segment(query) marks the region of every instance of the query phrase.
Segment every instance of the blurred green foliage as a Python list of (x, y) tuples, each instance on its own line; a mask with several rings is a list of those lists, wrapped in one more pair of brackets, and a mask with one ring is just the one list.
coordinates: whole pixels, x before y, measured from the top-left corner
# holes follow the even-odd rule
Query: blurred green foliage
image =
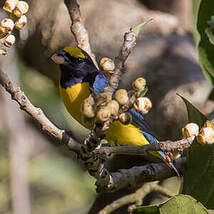
[(9, 210), (11, 210), (10, 207), (10, 197), (9, 180), (9, 162), (7, 152), (7, 150), (4, 144), (5, 140), (6, 141), (5, 137), (0, 136), (0, 213), (8, 213)]
[(70, 159), (61, 157), (59, 154), (46, 154), (37, 157), (33, 159), (30, 163), (30, 176), (31, 186), (32, 198), (32, 208), (34, 214), (41, 213), (49, 213), (53, 214), (66, 213), (86, 213), (88, 209), (92, 202), (95, 195), (94, 184), (94, 179), (81, 169), (73, 162)]
[[(92, 203), (95, 196), (94, 183), (94, 179), (86, 172), (82, 170), (70, 159), (64, 157), (58, 153), (44, 153), (33, 158), (29, 163), (29, 176), (32, 214), (45, 213), (55, 214), (76, 213), (86, 213)], [(0, 155), (0, 213), (12, 213), (11, 208), (10, 176), (10, 170), (8, 156), (2, 155), (2, 149)], [(1, 140), (1, 145), (4, 141)]]

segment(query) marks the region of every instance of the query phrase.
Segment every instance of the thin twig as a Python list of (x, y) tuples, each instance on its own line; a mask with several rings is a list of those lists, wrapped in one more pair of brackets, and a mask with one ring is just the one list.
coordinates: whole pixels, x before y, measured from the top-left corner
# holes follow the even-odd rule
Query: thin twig
[(98, 214), (109, 214), (121, 207), (128, 204), (135, 204), (129, 207), (129, 211), (137, 206), (141, 205), (144, 198), (150, 193), (154, 191), (157, 191), (163, 193), (163, 192), (166, 193), (167, 196), (171, 197), (173, 196), (169, 191), (162, 187), (158, 185), (158, 182), (152, 182), (144, 184), (136, 191), (136, 192), (122, 197), (116, 200), (110, 204), (104, 207)]
[(173, 152), (175, 151), (182, 152), (186, 149), (190, 148), (190, 147), (195, 139), (195, 136), (191, 136), (191, 137), (177, 141), (168, 141), (158, 142), (158, 143), (160, 150), (167, 152)]
[(80, 145), (73, 140), (65, 131), (58, 128), (48, 119), (41, 109), (34, 106), (27, 97), (22, 90), (13, 83), (9, 78), (6, 73), (4, 73), (1, 69), (0, 72), (0, 83), (11, 96), (11, 98), (17, 102), (19, 104), (20, 108), (26, 112), (38, 122), (41, 126), (43, 131), (45, 131), (51, 135), (64, 143), (69, 146), (70, 149), (75, 152), (79, 152), (80, 148)]
[(113, 93), (118, 87), (121, 76), (124, 71), (124, 65), (129, 55), (134, 48), (135, 47), (137, 38), (135, 33), (134, 33), (131, 28), (129, 31), (124, 34), (124, 41), (119, 54), (115, 59), (114, 61), (115, 65), (115, 69), (113, 74), (111, 76), (109, 81), (109, 85), (105, 90)]
[(161, 194), (162, 195), (168, 198), (170, 198), (174, 196), (174, 194), (173, 194), (166, 188), (162, 186), (158, 185), (156, 185), (155, 187), (154, 185), (153, 191), (154, 191)]
[(82, 49), (87, 52), (92, 59), (95, 65), (98, 67), (96, 62), (95, 57), (91, 50), (88, 33), (86, 29), (82, 20), (80, 10), (79, 5), (76, 0), (64, 0), (64, 2), (67, 8), (72, 22), (71, 27), (71, 31), (73, 34), (75, 38), (77, 45)]
[[(141, 199), (150, 192), (144, 191), (144, 189), (145, 185), (148, 185), (146, 184), (144, 185), (140, 188), (134, 193), (124, 196), (116, 200), (109, 205), (105, 206), (98, 214), (109, 214), (121, 207), (125, 205), (135, 203), (141, 198)], [(147, 187), (146, 189), (148, 189)]]

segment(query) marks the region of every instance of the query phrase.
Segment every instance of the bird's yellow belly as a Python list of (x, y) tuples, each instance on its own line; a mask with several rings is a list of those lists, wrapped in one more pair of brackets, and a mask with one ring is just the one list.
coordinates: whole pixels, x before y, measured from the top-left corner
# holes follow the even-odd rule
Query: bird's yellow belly
[(125, 125), (118, 121), (114, 121), (106, 132), (106, 140), (113, 146), (118, 144), (121, 145), (130, 145), (137, 146), (144, 145), (148, 144), (148, 142), (141, 132), (140, 129), (131, 124)]

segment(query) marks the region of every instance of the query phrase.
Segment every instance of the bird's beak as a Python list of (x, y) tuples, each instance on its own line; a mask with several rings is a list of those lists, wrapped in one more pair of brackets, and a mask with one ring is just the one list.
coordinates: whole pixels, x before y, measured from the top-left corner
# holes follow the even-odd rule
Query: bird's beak
[(60, 54), (55, 53), (55, 54), (52, 55), (51, 59), (57, 64), (64, 64), (65, 62), (65, 61), (64, 57)]
[(55, 55), (52, 55), (51, 59), (57, 64), (64, 64), (65, 62), (65, 61), (64, 57), (57, 54), (53, 54)]

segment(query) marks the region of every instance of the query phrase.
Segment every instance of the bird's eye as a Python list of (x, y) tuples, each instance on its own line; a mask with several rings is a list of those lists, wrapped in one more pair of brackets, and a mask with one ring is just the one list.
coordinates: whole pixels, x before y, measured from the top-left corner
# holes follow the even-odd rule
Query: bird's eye
[(83, 61), (83, 59), (81, 58), (77, 58), (78, 63), (84, 62)]

